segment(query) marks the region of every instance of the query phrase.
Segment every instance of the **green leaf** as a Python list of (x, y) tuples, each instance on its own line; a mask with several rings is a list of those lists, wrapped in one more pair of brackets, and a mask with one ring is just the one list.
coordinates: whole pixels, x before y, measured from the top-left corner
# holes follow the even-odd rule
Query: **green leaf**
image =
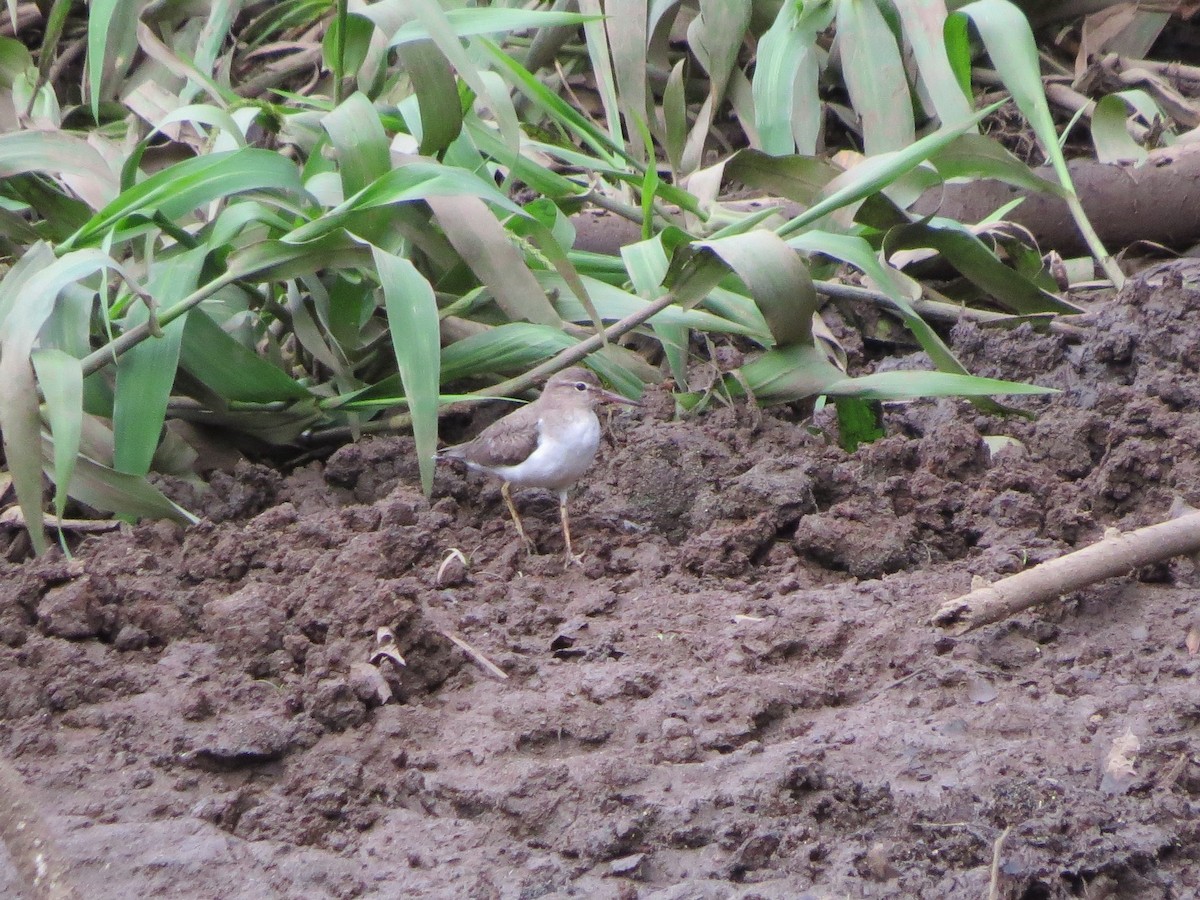
[(521, 253), (494, 215), (477, 197), (460, 196), (456, 197), (428, 197), (427, 201), (446, 235), (467, 265), (492, 293), (498, 304), (510, 320), (556, 325), (562, 322), (527, 266)]
[(56, 516), (63, 518), (79, 450), (83, 421), (83, 377), (79, 359), (57, 349), (34, 350), (31, 357), (38, 381), (44, 396), (48, 422), (54, 441), (53, 466), (49, 475), (56, 486), (55, 501)]
[(179, 221), (210, 202), (242, 192), (258, 190), (280, 190), (298, 194), (303, 192), (296, 165), (285, 156), (264, 149), (246, 148), (235, 151), (215, 153), (188, 159), (160, 171), (124, 192), (98, 213), (63, 245), (70, 246), (97, 241), (134, 213), (148, 216), (158, 213), (169, 221)]
[[(602, 25), (585, 25), (585, 32), (591, 42), (591, 29), (606, 32), (612, 58), (612, 73), (615, 79), (614, 96), (629, 127), (629, 138), (640, 160), (647, 159), (647, 149), (639, 128), (633, 127), (632, 123), (646, 121), (648, 117), (647, 68), (647, 30), (648, 0), (606, 0), (605, 9), (607, 16)], [(610, 124), (610, 133), (617, 134)]]
[(1040, 395), (1058, 393), (1057, 389), (1035, 385), (954, 373), (925, 371), (890, 371), (852, 378), (847, 378), (827, 386), (824, 392), (831, 396), (848, 396), (876, 400), (909, 400), (936, 397), (973, 397), (1007, 395)]
[[(158, 445), (180, 357), (180, 349), (187, 316), (183, 316), (162, 328), (162, 337), (152, 337), (132, 348), (117, 360), (113, 416), (114, 446), (114, 469), (133, 475), (146, 475)], [(154, 266), (147, 288), (160, 304), (171, 305), (195, 290), (208, 249), (201, 247), (159, 262)], [(125, 323), (126, 329), (147, 321), (149, 312), (140, 301), (131, 307)]]
[(432, 493), (438, 424), (437, 418), (440, 362), (440, 340), (438, 311), (433, 291), (428, 282), (408, 260), (373, 247), (375, 264), (382, 286), (394, 353), (408, 403), (424, 493), (427, 497)]
[(88, 9), (87, 52), (88, 95), (93, 118), (99, 121), (100, 102), (108, 96), (112, 81), (127, 69), (136, 47), (136, 25), (142, 4), (120, 0), (92, 0)]
[[(445, 21), (452, 33), (458, 37), (512, 32), (530, 29), (582, 24), (599, 17), (564, 12), (485, 7), (481, 8), (448, 9), (444, 11)], [(387, 44), (392, 47), (432, 37), (428, 25), (421, 21), (412, 21), (396, 31)]]
[(103, 157), (86, 141), (68, 133), (56, 131), (17, 131), (0, 135), (0, 179), (28, 172), (75, 176), (82, 181), (78, 193), (95, 208), (99, 208), (118, 194), (118, 179)]
[(1124, 161), (1144, 162), (1149, 156), (1147, 150), (1135, 141), (1128, 131), (1127, 122), (1129, 111), (1126, 101), (1122, 95), (1129, 92), (1120, 92), (1102, 98), (1097, 102), (1092, 116), (1091, 132), (1099, 163), (1116, 163)]
[(913, 143), (915, 132), (912, 110), (912, 102), (905, 70), (895, 38), (875, 0), (837, 0), (837, 39), (842, 59), (842, 73), (854, 109), (861, 117), (865, 151), (868, 157), (899, 150)]
[(24, 259), (7, 274), (0, 286), (0, 312), (5, 313), (0, 325), (0, 383), (5, 387), (0, 393), (0, 428), (5, 456), (17, 496), (35, 551), (40, 553), (47, 547), (43, 531), (41, 433), (38, 393), (31, 357), (39, 332), (53, 313), (58, 295), (68, 285), (108, 268), (119, 269), (119, 265), (106, 254), (96, 250), (84, 250), (68, 253), (32, 272), (32, 266), (45, 262), (47, 255), (45, 245), (37, 244), (26, 253), (29, 265)]
[(776, 343), (780, 347), (810, 343), (812, 339), (812, 318), (819, 304), (808, 270), (796, 252), (773, 232), (755, 231), (714, 240), (696, 242), (694, 246), (708, 250), (717, 256), (738, 275), (761, 310)]
[[(161, 518), (174, 520), (182, 524), (196, 524), (199, 519), (167, 498), (157, 489), (140, 477), (118, 472), (85, 456), (78, 456), (71, 489), (72, 497), (96, 509), (138, 518)], [(47, 459), (55, 452), (50, 440), (43, 435), (40, 446)]]
[[(487, 77), (490, 73), (481, 72), (462, 45), (449, 14), (463, 14), (473, 22), (479, 22), (490, 12), (508, 12), (508, 10), (474, 9), (466, 10), (445, 10), (434, 0), (406, 0), (406, 7), (417, 19), (400, 30), (399, 35), (412, 26), (419, 30), (412, 39), (430, 38), (462, 79), (480, 99), (485, 99), (504, 139), (507, 157), (514, 157), (519, 153), (520, 137), (520, 126), (514, 105), (508, 91), (500, 89), (499, 80)], [(487, 38), (480, 37), (472, 39), (472, 44), (487, 45)], [(388, 46), (396, 46), (397, 40), (394, 34)]]
[(412, 161), (390, 171), (322, 216), (292, 231), (285, 239), (289, 242), (299, 243), (315, 239), (345, 226), (357, 213), (389, 205), (422, 201), (435, 197), (474, 196), (507, 211), (520, 215), (524, 214), (520, 207), (494, 186), (473, 173), (432, 162)]
[(825, 198), (776, 230), (782, 236), (787, 237), (814, 223), (829, 213), (857, 202), (883, 189), (940, 150), (987, 115), (999, 108), (1001, 102), (979, 111), (966, 120), (953, 126), (946, 126), (916, 141), (907, 148), (869, 158), (848, 172), (829, 183)]
[(1043, 312), (1078, 313), (1081, 309), (1042, 289), (1020, 273), (1003, 264), (987, 246), (964, 226), (951, 220), (935, 219), (928, 221), (891, 229), (885, 237), (884, 246), (888, 255), (900, 249), (934, 248), (971, 282), (986, 292), (1002, 307), (1018, 314), (1034, 314)]
[(367, 57), (376, 25), (369, 19), (359, 14), (351, 14), (343, 18), (335, 15), (322, 41), (322, 53), (326, 66), (334, 73), (334, 77), (340, 81), (348, 74), (358, 73)]
[(845, 373), (827, 359), (824, 353), (811, 343), (769, 350), (740, 368), (741, 380), (728, 375), (723, 382), (732, 396), (740, 396), (744, 393), (743, 380), (757, 403), (767, 405), (792, 402), (827, 392), (829, 386), (845, 379)]
[(417, 99), (420, 116), (420, 154), (431, 156), (446, 149), (461, 133), (464, 116), (452, 68), (444, 56), (431, 41), (419, 41), (406, 44), (398, 49), (398, 60), (407, 73)]
[(759, 41), (752, 85), (756, 123), (762, 150), (767, 154), (779, 156), (793, 153), (796, 149), (805, 154), (815, 154), (823, 109), (818, 92), (820, 49), (817, 44), (817, 35), (827, 29), (834, 15), (834, 6), (827, 0), (812, 3), (783, 3), (772, 26)]
[[(644, 308), (648, 301), (603, 281), (585, 276), (580, 276), (600, 316), (606, 321), (616, 321)], [(672, 305), (650, 318), (649, 323), (654, 326), (661, 324), (683, 326), (711, 332), (751, 335), (750, 329), (710, 313), (697, 310), (688, 310)], [(575, 298), (567, 282), (555, 272), (534, 272), (535, 276), (544, 291), (557, 295), (556, 308), (563, 319), (575, 322), (590, 322), (590, 315), (579, 300)]]
[(958, 122), (971, 114), (970, 91), (964, 92), (956, 77), (945, 47), (944, 26), (946, 15), (946, 0), (906, 0), (894, 6), (903, 24), (904, 37), (912, 51), (921, 80), (932, 101), (934, 109), (941, 122)]
[(1023, 162), (991, 137), (970, 133), (960, 136), (930, 157), (929, 161), (943, 179), (962, 178), (992, 178), (1031, 191), (1046, 193), (1061, 197), (1067, 193), (1061, 186), (1038, 175)]
[(495, 327), (455, 342), (443, 349), (441, 356), (441, 380), (449, 384), (467, 377), (492, 373), (503, 374), (525, 371), (563, 350), (575, 345), (576, 341), (558, 328), (527, 323), (511, 323)]
[(835, 406), (838, 420), (839, 446), (848, 452), (854, 452), (862, 443), (871, 443), (885, 436), (886, 432), (882, 420), (882, 409), (878, 401), (874, 401), (850, 397), (840, 397), (835, 399)]
[(736, 151), (726, 164), (726, 175), (729, 179), (739, 181), (754, 189), (808, 206), (816, 201), (827, 184), (842, 173), (841, 169), (828, 161), (817, 157), (796, 155), (784, 156), (772, 156), (750, 149)]
[(223, 400), (260, 403), (309, 399), (312, 395), (307, 389), (229, 335), (201, 308), (193, 308), (187, 316), (180, 351), (180, 366)]
[(350, 196), (372, 184), (391, 169), (389, 142), (378, 113), (369, 99), (362, 92), (355, 92), (322, 118), (322, 124), (337, 152), (341, 179), (346, 197)]
[[(33, 58), (28, 48), (18, 40), (5, 36), (0, 36), (0, 87), (11, 89), (15, 80), (25, 77), (28, 72), (33, 69)], [(10, 22), (17, 21), (15, 3), (10, 0)]]

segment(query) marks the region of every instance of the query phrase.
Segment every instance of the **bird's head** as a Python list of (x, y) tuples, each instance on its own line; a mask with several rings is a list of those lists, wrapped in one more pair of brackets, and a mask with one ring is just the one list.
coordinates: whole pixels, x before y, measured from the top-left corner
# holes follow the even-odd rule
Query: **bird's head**
[(588, 369), (581, 367), (571, 367), (556, 373), (547, 381), (543, 396), (564, 402), (580, 403), (580, 399), (590, 407), (606, 402), (638, 406), (638, 402), (604, 389), (595, 375)]

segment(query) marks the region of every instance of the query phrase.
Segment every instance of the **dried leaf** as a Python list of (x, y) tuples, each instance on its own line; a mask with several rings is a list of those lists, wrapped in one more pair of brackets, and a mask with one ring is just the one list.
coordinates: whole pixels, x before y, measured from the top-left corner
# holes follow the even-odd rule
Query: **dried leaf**
[(389, 659), (398, 666), (405, 666), (406, 662), (396, 646), (395, 634), (391, 628), (385, 626), (377, 629), (376, 638), (376, 648), (369, 661), (373, 666), (377, 666), (384, 658)]
[(1122, 794), (1128, 791), (1137, 776), (1134, 766), (1136, 756), (1140, 749), (1140, 740), (1128, 726), (1126, 732), (1114, 740), (1106, 759), (1101, 784), (1101, 790), (1108, 794)]

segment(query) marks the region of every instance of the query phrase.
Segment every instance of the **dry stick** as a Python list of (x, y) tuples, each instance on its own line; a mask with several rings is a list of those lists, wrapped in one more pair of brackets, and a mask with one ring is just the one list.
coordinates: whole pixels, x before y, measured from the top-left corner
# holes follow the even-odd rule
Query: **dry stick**
[(1000, 866), (1001, 855), (1004, 844), (1012, 830), (1012, 826), (1007, 826), (995, 841), (993, 847), (993, 858), (991, 866), (988, 900), (999, 900), (1000, 895), (999, 890)]
[(1190, 513), (1185, 516), (1123, 534), (1108, 536), (1097, 543), (1001, 580), (944, 603), (933, 615), (931, 624), (950, 629), (954, 635), (962, 635), (981, 626), (1000, 621), (1026, 609), (1111, 577), (1125, 574), (1138, 568), (1181, 555), (1200, 552), (1200, 514)]
[(497, 679), (503, 681), (508, 680), (509, 676), (482, 653), (462, 638), (448, 629), (434, 626), (438, 632), (461, 649), (485, 671)]

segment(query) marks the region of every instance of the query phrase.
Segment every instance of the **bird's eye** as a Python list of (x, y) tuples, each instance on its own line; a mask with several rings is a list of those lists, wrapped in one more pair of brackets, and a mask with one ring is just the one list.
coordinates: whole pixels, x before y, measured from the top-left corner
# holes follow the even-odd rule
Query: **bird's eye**
[(589, 388), (585, 382), (576, 382), (574, 386), (577, 391), (584, 392)]

